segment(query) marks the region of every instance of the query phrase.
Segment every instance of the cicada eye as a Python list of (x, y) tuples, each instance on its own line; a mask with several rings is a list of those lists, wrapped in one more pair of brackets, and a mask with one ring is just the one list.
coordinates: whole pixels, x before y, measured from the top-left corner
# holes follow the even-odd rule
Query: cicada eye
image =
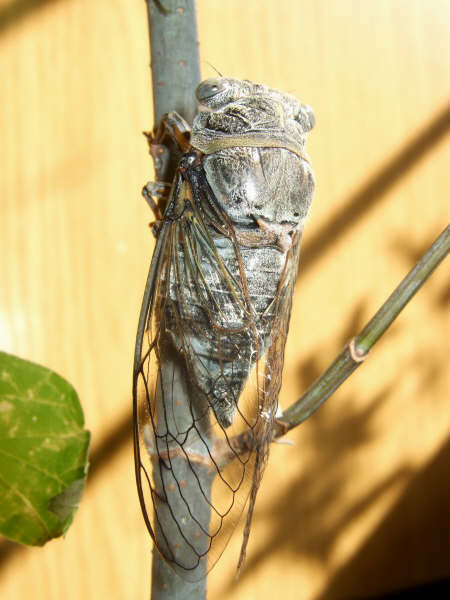
[(225, 79), (221, 79), (218, 78), (214, 79), (210, 79), (200, 83), (196, 90), (196, 97), (199, 102), (207, 104), (209, 100), (213, 99), (217, 95), (229, 88), (229, 82)]
[(302, 104), (296, 120), (300, 122), (303, 128), (305, 133), (309, 131), (314, 127), (315, 123), (315, 117), (312, 108), (308, 105)]

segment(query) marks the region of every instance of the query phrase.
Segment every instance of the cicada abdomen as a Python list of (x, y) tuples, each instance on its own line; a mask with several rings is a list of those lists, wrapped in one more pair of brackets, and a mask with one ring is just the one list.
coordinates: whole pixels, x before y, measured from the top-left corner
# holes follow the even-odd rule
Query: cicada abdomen
[(181, 155), (173, 183), (158, 205), (165, 211), (156, 225), (156, 242), (139, 322), (134, 368), (135, 461), (138, 490), (146, 524), (160, 552), (177, 573), (189, 580), (199, 580), (219, 558), (248, 501), (247, 520), (239, 565), (243, 562), (255, 498), (267, 457), (276, 412), (292, 298), (298, 265), (300, 239), (315, 185), (305, 146), (305, 135), (314, 125), (312, 110), (290, 96), (248, 81), (220, 78), (202, 82), (195, 91), (200, 105), (190, 133), (187, 124), (176, 114), (170, 113), (152, 140), (153, 150), (168, 135), (180, 148)]

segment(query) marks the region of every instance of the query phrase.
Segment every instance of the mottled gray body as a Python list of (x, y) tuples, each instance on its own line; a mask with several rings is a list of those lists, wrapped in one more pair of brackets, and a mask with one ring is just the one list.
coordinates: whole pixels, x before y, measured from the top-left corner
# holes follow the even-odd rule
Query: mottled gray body
[[(186, 312), (184, 318), (198, 324), (198, 334), (190, 336), (190, 342), (201, 363), (192, 367), (196, 370), (196, 382), (212, 407), (220, 424), (227, 428), (233, 421), (243, 386), (257, 358), (261, 357), (271, 341), (271, 331), (279, 283), (286, 266), (286, 258), (295, 235), (300, 234), (311, 203), (314, 186), (312, 171), (304, 151), (305, 133), (312, 125), (312, 111), (291, 97), (259, 85), (233, 80), (219, 80), (224, 87), (221, 100), (220, 93), (202, 99), (202, 84), (206, 93), (215, 83), (201, 83), (199, 95), (209, 110), (199, 113), (193, 123), (191, 145), (206, 154), (202, 161), (210, 203), (217, 203), (231, 221), (239, 245), (241, 264), (236, 253), (234, 240), (217, 232), (221, 223), (209, 222), (208, 227), (227, 274), (236, 280), (236, 292), (242, 295), (242, 269), (248, 290), (247, 307), (252, 313), (250, 327), (248, 311), (237, 303), (226, 277), (218, 277), (217, 266), (211, 263), (207, 255), (201, 256), (204, 287), (210, 291), (221, 308), (223, 316), (216, 315), (219, 326), (235, 330), (229, 335), (223, 333), (218, 337), (196, 289), (185, 287)], [(174, 344), (179, 348), (177, 325), (171, 315), (173, 309), (168, 306), (167, 328), (172, 331)], [(187, 261), (180, 246), (178, 260), (182, 270)], [(290, 264), (288, 278), (296, 277), (296, 265)], [(173, 280), (171, 297), (177, 303), (178, 294)], [(201, 206), (205, 199), (193, 198)], [(189, 279), (183, 270), (181, 280)], [(220, 357), (216, 354), (220, 344)]]

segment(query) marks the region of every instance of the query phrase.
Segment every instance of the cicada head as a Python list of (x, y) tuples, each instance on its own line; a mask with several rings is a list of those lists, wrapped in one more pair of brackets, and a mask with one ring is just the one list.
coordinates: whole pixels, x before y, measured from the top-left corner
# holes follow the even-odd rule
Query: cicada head
[(251, 95), (254, 86), (251, 82), (244, 80), (240, 80), (232, 78), (225, 78), (221, 77), (208, 79), (199, 84), (195, 93), (197, 99), (201, 107), (211, 110), (219, 109), (239, 99)]
[(313, 127), (315, 122), (312, 110), (308, 105), (301, 103), (291, 95), (281, 93), (264, 85), (233, 78), (211, 78), (200, 83), (196, 90), (196, 96), (199, 103), (199, 113), (194, 120), (191, 139), (192, 146), (205, 154), (211, 154), (225, 148), (236, 147), (278, 147), (285, 148), (308, 160), (304, 152), (305, 134)]

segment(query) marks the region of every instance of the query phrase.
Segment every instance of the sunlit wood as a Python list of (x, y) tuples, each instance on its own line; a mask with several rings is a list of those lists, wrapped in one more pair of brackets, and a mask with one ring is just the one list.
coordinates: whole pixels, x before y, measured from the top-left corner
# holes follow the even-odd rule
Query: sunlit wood
[[(93, 472), (80, 510), (66, 538), (41, 548), (15, 550), (0, 541), (0, 599), (5, 600), (135, 599), (148, 597), (151, 545), (142, 520), (135, 491), (130, 436), (125, 435), (131, 409), (131, 368), (138, 313), (153, 243), (147, 224), (152, 218), (140, 195), (140, 187), (153, 176), (142, 131), (152, 127), (145, 2), (62, 0), (23, 3), (11, 1), (0, 3), (0, 348), (57, 370), (77, 387), (93, 437)], [(199, 1), (198, 5), (203, 76), (215, 75), (206, 60), (224, 74), (259, 81), (292, 93), (314, 107), (317, 124), (310, 136), (308, 149), (317, 178), (317, 192), (304, 236), (305, 271), (300, 273), (288, 343), (282, 404), (292, 402), (385, 299), (448, 221), (450, 6), (445, 0), (381, 2), (353, 0)], [(357, 373), (310, 421), (289, 435), (297, 446), (275, 445), (258, 499), (246, 570), (237, 584), (233, 579), (241, 539), (236, 535), (210, 578), (211, 598), (232, 600), (279, 597), (329, 600), (350, 589), (360, 596), (450, 575), (450, 516), (440, 509), (443, 497), (450, 500), (446, 441), (449, 433), (449, 265), (441, 266)], [(385, 185), (378, 180), (396, 165)], [(387, 572), (386, 557), (394, 547), (395, 552)]]

